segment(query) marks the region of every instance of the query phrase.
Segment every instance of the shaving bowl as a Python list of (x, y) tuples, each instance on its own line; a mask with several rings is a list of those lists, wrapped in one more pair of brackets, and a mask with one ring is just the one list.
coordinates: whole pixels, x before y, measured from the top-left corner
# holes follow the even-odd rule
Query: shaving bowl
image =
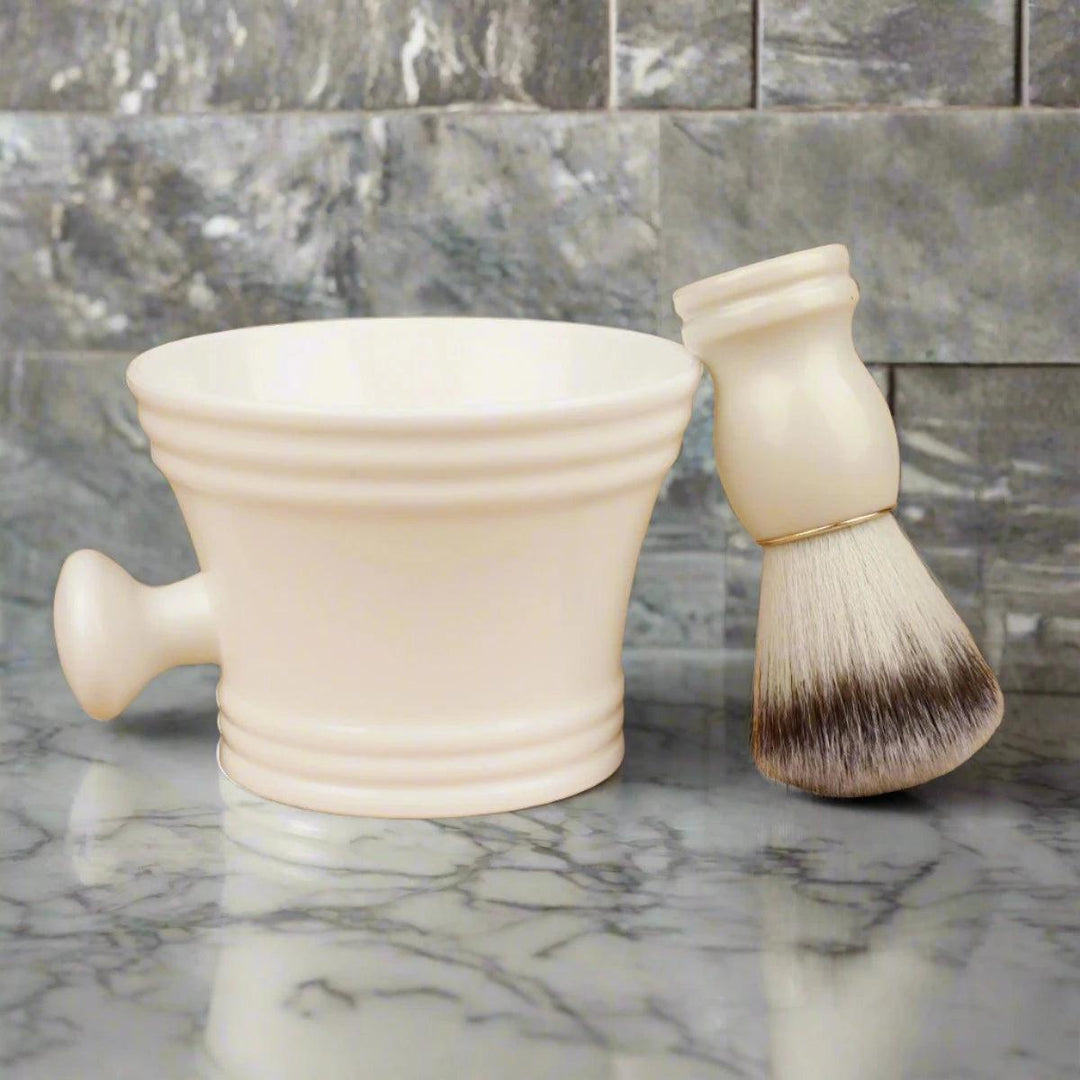
[(153, 458), (175, 493), (198, 558), (200, 573), (161, 588), (139, 584), (100, 552), (80, 551), (67, 558), (57, 586), (53, 616), (61, 665), (81, 706), (100, 720), (120, 713), (151, 677), (176, 664), (219, 663), (219, 763), (231, 780), (262, 796), (299, 807), (351, 814), (424, 817), (485, 813), (545, 803), (589, 788), (616, 770), (623, 756), (621, 646), (635, 564), (662, 480), (678, 453), (700, 375), (700, 364), (676, 343), (628, 330), (528, 320), (403, 318), (323, 321), (225, 331), (162, 345), (134, 359), (126, 375)]

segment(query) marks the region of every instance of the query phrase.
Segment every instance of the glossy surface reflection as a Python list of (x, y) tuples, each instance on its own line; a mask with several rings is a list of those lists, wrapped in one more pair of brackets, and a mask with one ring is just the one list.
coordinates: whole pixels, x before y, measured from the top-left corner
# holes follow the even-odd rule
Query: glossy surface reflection
[(213, 715), (185, 713), (180, 703), (202, 699), (213, 674), (194, 670), (170, 677), (128, 718), (109, 728), (85, 723), (53, 670), (6, 674), (3, 689), (4, 844), (1, 1054), (5, 1077), (310, 1078), (394, 1077), (779, 1078), (1070, 1077), (1076, 1070), (1080, 951), (1077, 703), (1013, 696), (1003, 728), (987, 750), (959, 772), (907, 795), (858, 804), (819, 802), (769, 786), (752, 770), (745, 746), (745, 672), (732, 673), (733, 699), (721, 709), (634, 705), (629, 709), (627, 764), (612, 781), (575, 799), (524, 813), (442, 822), (352, 820), (292, 810), (250, 796), (217, 776)]

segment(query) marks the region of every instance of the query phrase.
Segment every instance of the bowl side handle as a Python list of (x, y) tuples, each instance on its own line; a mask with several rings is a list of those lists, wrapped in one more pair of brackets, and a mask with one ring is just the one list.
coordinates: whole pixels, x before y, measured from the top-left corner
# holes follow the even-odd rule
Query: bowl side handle
[(89, 715), (103, 721), (117, 716), (157, 674), (177, 665), (221, 662), (206, 576), (202, 572), (170, 585), (154, 587), (139, 583), (111, 559), (96, 551), (85, 549), (69, 555), (61, 569), (54, 598), (54, 629), (62, 670), (78, 702)]

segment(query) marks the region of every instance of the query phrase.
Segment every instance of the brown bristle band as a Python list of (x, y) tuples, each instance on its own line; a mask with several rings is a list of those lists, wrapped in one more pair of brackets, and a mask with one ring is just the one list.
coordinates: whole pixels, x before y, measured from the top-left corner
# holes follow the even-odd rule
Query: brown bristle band
[(880, 671), (871, 678), (843, 675), (793, 691), (785, 700), (770, 700), (757, 681), (751, 742), (755, 760), (765, 776), (816, 794), (837, 797), (874, 795), (910, 787), (946, 773), (972, 755), (992, 734), (1001, 718), (1003, 703), (995, 677), (972, 643), (959, 639), (949, 642), (941, 664), (929, 661), (917, 645), (897, 672)]

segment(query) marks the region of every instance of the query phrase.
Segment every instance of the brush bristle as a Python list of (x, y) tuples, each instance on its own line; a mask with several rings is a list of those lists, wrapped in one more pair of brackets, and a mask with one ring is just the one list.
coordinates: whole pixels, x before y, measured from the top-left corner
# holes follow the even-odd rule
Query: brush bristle
[(904, 789), (942, 775), (962, 763), (986, 742), (1001, 720), (1004, 702), (995, 678), (965, 627), (890, 514), (843, 530), (764, 549), (755, 679), (752, 750), (759, 769), (770, 778), (816, 794), (837, 797), (866, 796)]

